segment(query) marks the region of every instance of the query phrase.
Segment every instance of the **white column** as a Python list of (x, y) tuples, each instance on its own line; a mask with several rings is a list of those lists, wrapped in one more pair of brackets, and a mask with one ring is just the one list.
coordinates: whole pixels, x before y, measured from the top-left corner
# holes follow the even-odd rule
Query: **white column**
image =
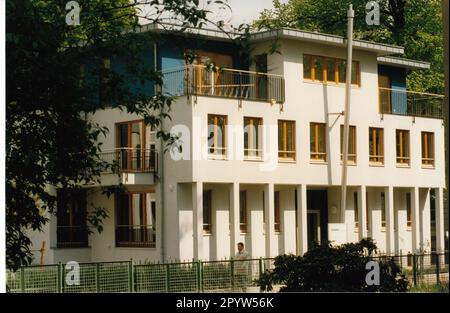
[(307, 242), (308, 244), (307, 237), (307, 188), (305, 184), (296, 186), (297, 200), (297, 217), (296, 215), (297, 223), (297, 255), (303, 255), (307, 250)]
[(421, 236), (421, 240), (420, 244), (422, 251), (426, 253), (430, 253), (431, 249), (431, 232), (430, 209), (430, 188), (425, 188), (421, 190), (420, 204)]
[(412, 252), (415, 253), (419, 252), (420, 248), (420, 226), (419, 193), (419, 188), (417, 187), (412, 187), (411, 190), (411, 206), (412, 228)]
[(204, 258), (203, 247), (203, 182), (193, 182), (192, 185), (192, 197), (193, 219), (193, 246), (194, 252), (193, 250), (194, 259), (198, 260)]
[(444, 201), (443, 188), (436, 188), (435, 193), (436, 197), (435, 202), (436, 213), (435, 211), (436, 227), (436, 249), (438, 252), (442, 252), (445, 250), (444, 225)]
[(389, 186), (385, 188), (385, 205), (386, 227), (386, 252), (389, 254), (395, 254), (394, 221), (394, 191), (393, 186)]
[(264, 211), (265, 219), (265, 237), (266, 257), (272, 257), (276, 256), (272, 242), (275, 240), (274, 231), (274, 184), (266, 184), (264, 187), (264, 191), (265, 213)]
[(367, 218), (366, 197), (366, 186), (364, 185), (357, 188), (359, 189), (357, 193), (358, 197), (358, 236), (359, 240), (360, 240), (367, 237)]
[(240, 207), (239, 194), (239, 183), (233, 183), (229, 185), (230, 205), (230, 245), (230, 257), (234, 257), (237, 250), (237, 244), (239, 239), (240, 231), (240, 216), (239, 211)]

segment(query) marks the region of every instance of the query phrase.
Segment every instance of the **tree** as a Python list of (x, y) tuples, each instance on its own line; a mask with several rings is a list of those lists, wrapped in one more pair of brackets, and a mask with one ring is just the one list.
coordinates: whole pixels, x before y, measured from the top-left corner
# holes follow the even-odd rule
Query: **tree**
[(419, 91), (437, 93), (443, 93), (444, 88), (443, 77), (443, 62), (442, 19), (439, 0), (378, 0), (380, 11), (380, 25), (366, 25), (365, 16), (367, 0), (345, 0), (341, 1), (327, 0), (316, 1), (312, 0), (290, 0), (285, 5), (278, 0), (273, 0), (274, 10), (262, 10), (258, 20), (254, 21), (253, 26), (257, 29), (270, 29), (282, 27), (289, 27), (346, 36), (346, 29), (347, 21), (346, 16), (348, 7), (351, 2), (355, 10), (354, 29), (354, 35), (356, 39), (370, 40), (390, 44), (405, 46), (405, 57), (431, 62), (431, 71), (411, 71), (407, 78), (408, 89)]
[(274, 284), (282, 284), (281, 292), (362, 292), (366, 291), (397, 292), (406, 291), (408, 287), (408, 280), (402, 275), (399, 266), (391, 259), (386, 261), (378, 260), (380, 272), (380, 284), (368, 285), (366, 281), (366, 276), (369, 272), (366, 268), (366, 264), (372, 260), (370, 255), (377, 249), (372, 239), (364, 239), (357, 243), (349, 243), (334, 247), (328, 242), (313, 247), (302, 256), (288, 255), (281, 255), (275, 258), (274, 268), (263, 273), (258, 283), (262, 290), (271, 291)]
[[(85, 184), (98, 181), (102, 171), (108, 166), (100, 157), (101, 144), (98, 140), (99, 136), (106, 134), (108, 130), (89, 119), (89, 115), (106, 108), (115, 108), (143, 116), (145, 123), (154, 126), (163, 140), (170, 142), (170, 136), (159, 128), (162, 120), (168, 118), (172, 99), (160, 93), (150, 94), (145, 87), (149, 82), (162, 83), (161, 76), (152, 66), (142, 62), (141, 54), (160, 39), (156, 33), (136, 33), (139, 18), (154, 23), (161, 23), (161, 16), (165, 15), (178, 22), (181, 35), (187, 26), (201, 27), (208, 22), (207, 9), (198, 9), (199, 0), (136, 1), (120, 0), (77, 0), (81, 7), (80, 26), (68, 26), (65, 21), (67, 0), (8, 0), (6, 4), (6, 49), (7, 106), (6, 119), (6, 243), (7, 268), (15, 269), (32, 261), (31, 242), (26, 230), (41, 230), (48, 220), (47, 215), (55, 213), (56, 198), (50, 187), (76, 189)], [(102, 220), (108, 215), (102, 208), (96, 208), (87, 218), (87, 222), (95, 229), (101, 231)], [(126, 68), (121, 71), (102, 66), (103, 60), (110, 56), (119, 56), (126, 60)], [(141, 8), (144, 3), (152, 9), (143, 14)], [(219, 0), (211, 2), (223, 4)]]

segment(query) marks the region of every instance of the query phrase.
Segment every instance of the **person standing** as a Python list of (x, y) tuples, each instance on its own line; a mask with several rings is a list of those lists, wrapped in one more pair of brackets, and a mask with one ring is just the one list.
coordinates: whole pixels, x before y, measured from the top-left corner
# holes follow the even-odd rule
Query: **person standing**
[(249, 262), (248, 260), (249, 256), (248, 252), (244, 248), (244, 243), (240, 241), (237, 245), (238, 252), (236, 254), (234, 259), (235, 279), (235, 287), (242, 289), (243, 292), (246, 292), (246, 288), (248, 283), (248, 276)]

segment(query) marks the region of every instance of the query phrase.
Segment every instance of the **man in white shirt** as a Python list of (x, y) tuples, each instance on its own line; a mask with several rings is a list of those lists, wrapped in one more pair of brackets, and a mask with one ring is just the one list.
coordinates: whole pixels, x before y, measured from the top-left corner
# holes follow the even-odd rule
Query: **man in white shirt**
[(240, 242), (237, 245), (238, 252), (236, 254), (234, 259), (235, 279), (235, 286), (242, 289), (243, 292), (246, 292), (246, 288), (248, 284), (249, 264), (249, 256), (248, 252), (244, 248), (244, 243)]

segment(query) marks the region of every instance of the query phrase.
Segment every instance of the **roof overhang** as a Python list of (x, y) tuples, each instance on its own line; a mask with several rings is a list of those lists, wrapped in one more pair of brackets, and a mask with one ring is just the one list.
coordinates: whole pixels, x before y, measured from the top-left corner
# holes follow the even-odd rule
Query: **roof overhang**
[[(283, 38), (324, 44), (342, 47), (346, 47), (346, 41), (345, 37), (334, 35), (293, 29), (283, 28), (282, 29), (265, 31), (254, 33), (250, 35), (250, 41), (254, 42)], [(377, 53), (377, 55), (382, 56), (396, 54), (404, 54), (404, 48), (399, 46), (383, 44), (379, 43), (360, 40), (353, 40), (353, 47), (356, 49), (369, 51)]]
[(417, 70), (418, 69), (422, 70), (426, 70), (430, 69), (430, 63), (428, 62), (412, 60), (404, 58), (394, 57), (389, 56), (391, 57), (378, 57), (377, 59), (379, 64), (387, 65), (392, 66), (404, 68)]

